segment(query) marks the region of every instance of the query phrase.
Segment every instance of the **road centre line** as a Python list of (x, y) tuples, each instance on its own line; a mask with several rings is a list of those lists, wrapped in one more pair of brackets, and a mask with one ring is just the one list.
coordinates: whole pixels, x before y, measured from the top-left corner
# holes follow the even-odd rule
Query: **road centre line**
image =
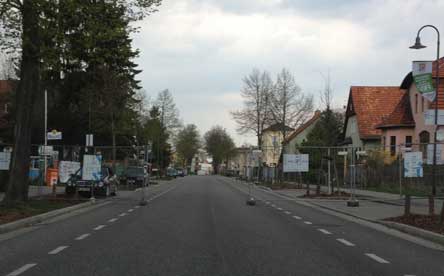
[(129, 209), (128, 212), (133, 212), (135, 210), (133, 209)]
[(313, 223), (309, 221), (304, 221), (305, 224), (310, 225)]
[(95, 226), (94, 230), (99, 230), (105, 227), (107, 225), (100, 225), (96, 227)]
[(284, 210), (282, 208), (278, 207), (277, 209), (281, 211)]
[(292, 212), (286, 211), (285, 210), (285, 214), (290, 215), (291, 213)]
[(365, 255), (377, 262), (381, 263), (382, 264), (389, 264), (390, 262), (372, 253), (365, 253)]
[(47, 253), (50, 255), (54, 255), (59, 253), (65, 249), (69, 247), (70, 246), (60, 246), (58, 247), (53, 250)]
[(9, 276), (17, 276), (21, 274), (31, 268), (37, 265), (36, 263), (28, 263), (30, 264), (26, 264), (19, 268), (8, 274), (6, 275)]
[(127, 213), (122, 213), (118, 216), (122, 217), (127, 215)]
[(75, 238), (75, 240), (82, 240), (91, 235), (88, 233), (84, 234), (79, 236), (80, 237)]
[(335, 239), (338, 241), (347, 246), (351, 246), (351, 247), (356, 245), (344, 239)]
[(112, 222), (111, 223), (116, 221), (119, 219), (115, 218), (111, 218), (113, 219), (108, 220), (108, 222)]
[(298, 216), (295, 215), (295, 216), (292, 217), (298, 220), (301, 220), (302, 218)]

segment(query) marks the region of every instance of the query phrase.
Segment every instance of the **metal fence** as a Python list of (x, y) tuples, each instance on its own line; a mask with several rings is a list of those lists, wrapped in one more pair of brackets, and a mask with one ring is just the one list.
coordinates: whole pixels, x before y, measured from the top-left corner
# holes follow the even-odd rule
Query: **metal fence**
[[(437, 144), (437, 164), (435, 168), (435, 177), (433, 177), (433, 144), (402, 144), (393, 146), (349, 147), (351, 146), (329, 147), (297, 147), (296, 153), (309, 154), (309, 170), (305, 172), (283, 172), (282, 165), (274, 166), (248, 167), (242, 175), (249, 180), (262, 181), (269, 185), (290, 186), (299, 186), (310, 184), (332, 187), (332, 190), (344, 188), (350, 188), (353, 182), (355, 188), (394, 193), (422, 195), (431, 195), (434, 178), (435, 182), (436, 192), (439, 196), (444, 194), (444, 159), (444, 144)], [(422, 177), (406, 177), (404, 165), (406, 152), (422, 152)]]

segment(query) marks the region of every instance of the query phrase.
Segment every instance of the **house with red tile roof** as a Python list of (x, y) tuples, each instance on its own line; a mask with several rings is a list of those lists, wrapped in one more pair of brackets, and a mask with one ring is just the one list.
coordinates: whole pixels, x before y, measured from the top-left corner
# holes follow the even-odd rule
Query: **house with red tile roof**
[(263, 153), (262, 157), (262, 161), (268, 166), (273, 167), (277, 165), (281, 154), (282, 147), (282, 143), (284, 139), (282, 131), (285, 127), (286, 133), (290, 133), (295, 130), (289, 126), (285, 126), (282, 123), (277, 123), (270, 126), (263, 130), (262, 136), (262, 140), (261, 149)]
[(321, 113), (318, 109), (309, 120), (308, 120), (291, 133), (283, 142), (284, 146), (284, 152), (288, 154), (296, 154), (297, 152), (297, 146), (302, 144), (302, 143), (306, 141), (308, 135), (312, 130), (321, 117)]
[[(422, 150), (425, 159), (427, 155), (426, 144), (432, 142), (435, 128), (432, 124), (426, 124), (426, 115), (430, 113), (435, 108), (435, 103), (430, 102), (419, 93), (414, 83), (411, 71), (404, 79), (400, 86), (381, 87), (357, 86), (351, 86), (346, 114), (346, 118), (344, 127), (345, 143), (365, 149), (378, 147), (383, 148), (394, 156), (402, 149), (417, 144), (414, 150)], [(438, 91), (438, 107), (443, 113), (444, 103), (444, 58), (440, 58), (440, 66), (442, 69), (439, 77), (443, 79), (440, 83)], [(434, 62), (433, 67), (433, 76), (436, 75)]]

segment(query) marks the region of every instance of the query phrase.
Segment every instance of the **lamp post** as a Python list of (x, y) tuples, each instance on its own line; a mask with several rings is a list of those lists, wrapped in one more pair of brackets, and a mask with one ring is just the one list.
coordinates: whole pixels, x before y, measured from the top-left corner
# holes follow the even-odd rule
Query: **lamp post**
[(437, 142), (438, 120), (438, 98), (439, 76), (439, 70), (440, 48), (440, 33), (437, 27), (430, 25), (423, 25), (418, 31), (414, 45), (410, 46), (411, 49), (418, 49), (416, 50), (422, 49), (427, 47), (421, 43), (420, 36), (421, 31), (426, 28), (431, 28), (435, 30), (437, 34), (437, 49), (436, 66), (436, 85), (435, 90), (436, 88), (435, 103), (435, 118), (434, 122), (435, 126), (434, 135), (433, 158), (432, 177), (432, 195), (435, 196), (436, 194), (436, 167), (437, 159), (436, 161), (437, 146)]

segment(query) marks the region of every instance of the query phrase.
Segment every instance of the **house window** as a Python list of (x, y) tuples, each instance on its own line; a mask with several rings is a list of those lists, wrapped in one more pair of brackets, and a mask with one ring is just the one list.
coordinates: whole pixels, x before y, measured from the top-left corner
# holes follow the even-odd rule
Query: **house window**
[(425, 131), (422, 131), (419, 135), (420, 144), (420, 148), (423, 154), (423, 158), (426, 159), (427, 159), (427, 145), (430, 141), (430, 136), (429, 132)]
[(419, 112), (418, 111), (418, 94), (415, 94), (415, 113)]
[(412, 136), (406, 136), (405, 139), (405, 146), (407, 147), (411, 147), (412, 145)]
[(390, 136), (390, 153), (393, 157), (396, 153), (396, 136)]

